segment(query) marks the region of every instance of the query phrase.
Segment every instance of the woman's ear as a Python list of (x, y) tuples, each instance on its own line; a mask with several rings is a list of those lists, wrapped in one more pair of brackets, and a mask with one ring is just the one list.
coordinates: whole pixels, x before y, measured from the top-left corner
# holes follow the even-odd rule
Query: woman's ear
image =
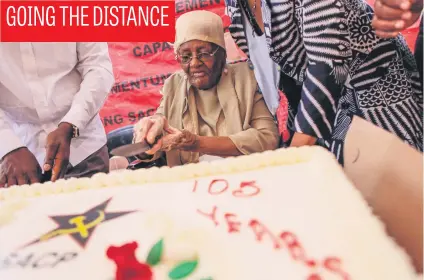
[(226, 61), (227, 57), (227, 53), (226, 49), (225, 49), (221, 47), (222, 53), (223, 51), (223, 56), (225, 59)]
[(224, 64), (223, 68), (225, 68), (225, 66), (227, 63), (227, 54), (226, 50), (221, 47), (220, 52), (223, 52), (220, 54), (220, 58), (221, 57)]

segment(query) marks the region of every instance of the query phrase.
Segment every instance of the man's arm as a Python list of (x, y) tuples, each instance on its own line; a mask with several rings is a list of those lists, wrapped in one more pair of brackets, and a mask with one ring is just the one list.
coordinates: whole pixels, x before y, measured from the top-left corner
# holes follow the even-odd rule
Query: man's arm
[(70, 153), (70, 146), (72, 135), (72, 124), (79, 129), (83, 129), (99, 111), (103, 105), (109, 93), (114, 81), (111, 61), (109, 55), (107, 43), (76, 43), (77, 47), (78, 63), (76, 68), (82, 77), (80, 89), (75, 95), (70, 109), (60, 123), (58, 128), (47, 136), (46, 151), (46, 158), (43, 168), (46, 172), (52, 169), (52, 181), (59, 179), (64, 177), (69, 159)]
[(20, 139), (14, 132), (10, 126), (6, 118), (4, 111), (0, 108), (0, 132), (2, 145), (1, 143), (0, 148), (0, 161), (6, 155), (15, 150), (21, 147), (24, 147), (24, 145)]
[(78, 60), (77, 69), (83, 78), (79, 91), (75, 96), (72, 105), (70, 109), (61, 122), (71, 123), (82, 130), (99, 111), (103, 105), (107, 97), (114, 82), (114, 78), (112, 68), (112, 64), (109, 55), (107, 43), (77, 43), (77, 48)]
[(354, 117), (351, 126), (347, 132), (344, 153), (344, 169), (345, 173), (383, 223), (388, 234), (395, 239), (398, 244), (403, 247), (410, 256), (418, 272), (423, 273), (423, 169), (423, 154), (407, 144), (396, 136), (383, 129), (378, 127), (367, 121), (358, 117)]

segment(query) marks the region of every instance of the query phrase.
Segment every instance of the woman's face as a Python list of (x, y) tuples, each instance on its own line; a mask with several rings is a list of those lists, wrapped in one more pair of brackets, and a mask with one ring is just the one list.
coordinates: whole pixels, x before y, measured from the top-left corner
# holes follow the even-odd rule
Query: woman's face
[(190, 84), (199, 89), (205, 90), (214, 87), (219, 82), (226, 58), (225, 52), (222, 48), (208, 42), (197, 40), (192, 40), (181, 45), (178, 51), (178, 60), (182, 68), (188, 76)]

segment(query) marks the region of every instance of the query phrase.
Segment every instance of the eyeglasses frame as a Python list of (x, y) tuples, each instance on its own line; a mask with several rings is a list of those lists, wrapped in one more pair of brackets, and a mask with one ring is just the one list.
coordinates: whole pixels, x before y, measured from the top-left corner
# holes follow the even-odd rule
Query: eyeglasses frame
[(199, 55), (208, 55), (208, 58), (212, 57), (216, 54), (220, 47), (218, 46), (213, 52), (209, 53), (199, 53), (194, 56), (192, 55), (188, 62), (184, 63), (183, 62), (179, 62), (178, 59), (181, 56), (177, 53), (175, 56), (175, 59), (181, 64), (182, 64), (186, 65), (191, 63), (192, 59), (195, 57), (200, 61), (203, 63), (205, 62), (200, 58), (199, 59)]

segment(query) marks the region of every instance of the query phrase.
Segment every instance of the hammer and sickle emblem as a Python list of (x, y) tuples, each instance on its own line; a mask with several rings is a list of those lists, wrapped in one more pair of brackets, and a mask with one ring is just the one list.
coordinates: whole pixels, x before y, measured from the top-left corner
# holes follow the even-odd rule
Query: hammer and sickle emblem
[(83, 224), (86, 219), (86, 217), (84, 216), (78, 216), (69, 220), (69, 224), (74, 224), (79, 233), (82, 238), (84, 238), (88, 237), (88, 230), (87, 225)]
[(105, 215), (104, 211), (97, 211), (98, 215), (98, 217), (94, 220), (93, 221), (86, 224), (83, 222), (85, 221), (87, 217), (85, 216), (77, 216), (73, 218), (69, 219), (69, 224), (74, 225), (76, 226), (74, 228), (66, 229), (59, 229), (51, 232), (47, 234), (40, 238), (40, 241), (44, 241), (52, 238), (59, 235), (72, 234), (78, 233), (82, 238), (86, 238), (90, 235), (89, 234), (88, 230), (96, 226), (105, 220)]

